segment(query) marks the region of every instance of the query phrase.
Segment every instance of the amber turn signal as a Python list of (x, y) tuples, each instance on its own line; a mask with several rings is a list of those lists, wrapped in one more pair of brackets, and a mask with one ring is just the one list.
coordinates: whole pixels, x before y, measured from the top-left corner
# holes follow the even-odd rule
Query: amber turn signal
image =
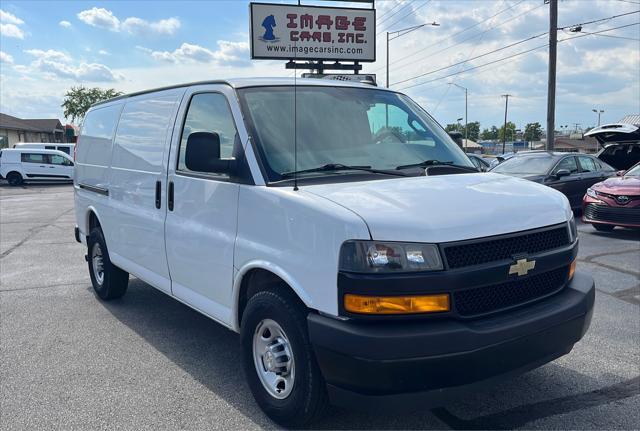
[(445, 312), (450, 310), (450, 302), (448, 294), (413, 296), (366, 296), (350, 294), (344, 295), (344, 306), (346, 310), (352, 313), (365, 314), (409, 314), (422, 313)]
[(570, 266), (569, 270), (569, 274), (568, 278), (570, 281), (573, 277), (575, 273), (577, 263), (577, 259), (574, 259)]

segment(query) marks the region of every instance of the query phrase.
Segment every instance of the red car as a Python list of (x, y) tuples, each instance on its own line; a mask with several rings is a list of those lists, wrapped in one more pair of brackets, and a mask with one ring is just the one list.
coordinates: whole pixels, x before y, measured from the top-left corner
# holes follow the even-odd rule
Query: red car
[(591, 223), (597, 231), (610, 231), (616, 226), (640, 228), (640, 163), (636, 163), (633, 167), (617, 176), (595, 184), (589, 188), (583, 198), (582, 206), (583, 210), (582, 220), (586, 223)]

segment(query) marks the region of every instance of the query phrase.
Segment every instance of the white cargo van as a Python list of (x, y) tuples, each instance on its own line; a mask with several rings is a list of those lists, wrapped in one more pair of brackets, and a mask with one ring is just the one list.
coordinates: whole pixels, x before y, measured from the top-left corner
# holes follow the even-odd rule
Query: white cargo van
[(466, 156), (433, 119), (406, 95), (365, 85), (308, 79), (263, 79), (202, 82), (137, 93), (94, 105), (86, 115), (77, 147), (75, 194), (77, 224), (76, 239), (87, 245), (90, 276), (97, 296), (105, 301), (125, 295), (129, 273), (240, 334), (246, 378), (258, 404), (275, 422), (298, 427), (318, 417), (327, 403), (377, 409), (412, 405), (431, 406), (496, 377), (524, 372), (568, 353), (589, 327), (594, 299), (594, 282), (589, 276), (575, 271), (578, 242), (574, 218), (566, 198), (557, 191), (535, 183), (490, 173), (477, 173)]
[(0, 153), (0, 178), (5, 178), (11, 186), (17, 186), (26, 181), (69, 181), (73, 179), (74, 171), (74, 163), (70, 157), (65, 153), (55, 150), (34, 149), (26, 148), (19, 148), (15, 149), (3, 149)]
[(70, 156), (73, 156), (75, 144), (69, 143), (19, 143), (13, 146), (17, 149), (39, 149), (56, 150), (61, 151)]

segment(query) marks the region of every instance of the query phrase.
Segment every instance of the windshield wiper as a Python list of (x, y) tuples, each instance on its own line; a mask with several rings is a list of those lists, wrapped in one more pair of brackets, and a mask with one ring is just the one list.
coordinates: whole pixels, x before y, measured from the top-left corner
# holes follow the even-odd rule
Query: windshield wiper
[(426, 160), (425, 161), (413, 164), (403, 165), (397, 166), (395, 170), (399, 170), (417, 167), (441, 166), (449, 166), (453, 167), (458, 168), (472, 172), (477, 172), (477, 168), (468, 166), (455, 164), (451, 161), (442, 161), (434, 159)]
[(328, 172), (345, 170), (358, 171), (364, 171), (374, 173), (398, 176), (409, 176), (405, 173), (399, 172), (392, 170), (384, 170), (374, 169), (369, 166), (353, 166), (336, 163), (330, 163), (319, 167), (295, 171), (281, 173), (281, 177), (291, 177), (300, 174), (318, 172)]

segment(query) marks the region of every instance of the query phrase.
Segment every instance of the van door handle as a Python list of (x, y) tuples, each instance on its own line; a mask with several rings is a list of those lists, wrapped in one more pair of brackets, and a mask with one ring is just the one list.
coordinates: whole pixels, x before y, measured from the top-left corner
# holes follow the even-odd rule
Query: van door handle
[(161, 181), (157, 181), (156, 183), (155, 192), (155, 207), (158, 209), (162, 208), (161, 207)]
[(49, 168), (56, 168), (53, 166), (49, 166)]
[(170, 181), (168, 187), (168, 207), (169, 211), (173, 211), (174, 207), (174, 185), (173, 181)]

